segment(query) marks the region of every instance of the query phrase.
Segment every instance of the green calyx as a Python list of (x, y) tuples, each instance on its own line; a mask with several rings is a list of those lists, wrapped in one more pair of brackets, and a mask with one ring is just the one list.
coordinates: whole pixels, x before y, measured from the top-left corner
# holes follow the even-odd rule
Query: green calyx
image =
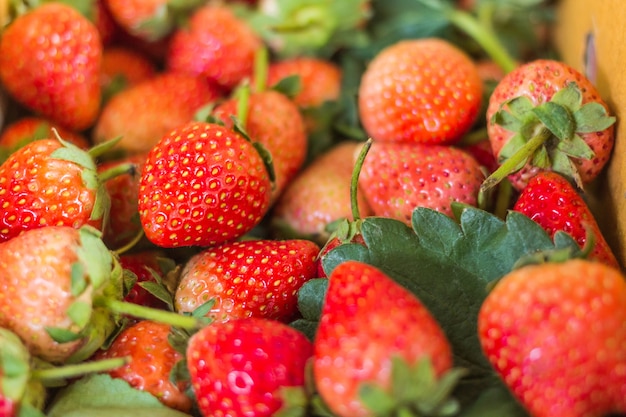
[(385, 389), (373, 383), (365, 383), (360, 386), (359, 393), (362, 403), (376, 416), (421, 417), (448, 416), (457, 415), (460, 405), (451, 395), (458, 382), (464, 376), (465, 372), (462, 368), (454, 368), (438, 377), (429, 358), (424, 358), (414, 364), (409, 364), (403, 359), (397, 356), (392, 358), (391, 385), (389, 389)]
[(555, 94), (550, 101), (534, 106), (528, 97), (522, 96), (511, 99), (502, 105), (500, 110), (494, 114), (489, 122), (499, 125), (515, 134), (504, 146), (499, 155), (500, 167), (485, 180), (481, 187), (481, 194), (487, 191), (506, 177), (520, 170), (528, 163), (537, 168), (554, 170), (569, 178), (582, 188), (582, 181), (573, 160), (578, 159), (588, 160), (594, 158), (594, 152), (580, 135), (603, 131), (615, 123), (615, 117), (609, 116), (605, 108), (597, 102), (582, 103), (582, 94), (577, 84), (572, 81)]

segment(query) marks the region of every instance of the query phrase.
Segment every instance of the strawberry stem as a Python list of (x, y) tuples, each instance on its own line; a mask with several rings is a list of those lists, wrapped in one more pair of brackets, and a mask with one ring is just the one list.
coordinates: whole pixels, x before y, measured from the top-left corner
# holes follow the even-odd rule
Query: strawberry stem
[(530, 139), (512, 155), (501, 164), (482, 184), (480, 188), (482, 194), (496, 185), (510, 174), (518, 170), (525, 161), (534, 154), (536, 150), (540, 148), (552, 135), (551, 131), (545, 127), (542, 127), (537, 134)]
[(249, 107), (250, 87), (246, 84), (237, 89), (235, 94), (237, 101), (237, 119), (239, 120), (240, 126), (246, 130)]
[(145, 233), (143, 229), (141, 229), (133, 238), (132, 240), (123, 246), (113, 251), (113, 253), (117, 255), (118, 256), (123, 254), (131, 249), (144, 237)]
[(136, 175), (137, 173), (137, 168), (136, 164), (132, 163), (122, 163), (124, 164), (119, 164), (103, 172), (99, 173), (98, 177), (101, 182), (105, 182), (111, 179), (125, 174)]
[(202, 322), (196, 318), (173, 312), (143, 306), (129, 302), (122, 301), (106, 297), (101, 297), (94, 300), (94, 305), (98, 305), (103, 306), (119, 314), (124, 314), (143, 319), (150, 320), (170, 325), (176, 327), (193, 330), (202, 326)]
[(75, 364), (49, 368), (35, 369), (31, 371), (31, 376), (35, 379), (39, 380), (43, 382), (61, 380), (80, 376), (92, 373), (102, 372), (118, 368), (130, 362), (130, 357), (120, 357), (118, 358), (112, 358)]
[(258, 93), (265, 91), (267, 87), (268, 69), (269, 58), (267, 48), (263, 47), (257, 51), (255, 55), (254, 70), (254, 91)]
[(358, 204), (358, 200), (357, 196), (358, 190), (358, 182), (360, 173), (364, 162), (373, 142), (372, 138), (369, 138), (364, 144), (359, 153), (352, 172), (350, 192), (351, 202), (351, 210), (354, 222), (360, 219), (360, 214)]

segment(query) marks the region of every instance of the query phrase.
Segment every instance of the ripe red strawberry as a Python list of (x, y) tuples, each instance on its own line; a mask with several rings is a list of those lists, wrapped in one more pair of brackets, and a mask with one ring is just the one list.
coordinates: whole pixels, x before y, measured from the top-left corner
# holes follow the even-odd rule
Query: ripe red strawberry
[(426, 38), (422, 39), (401, 41), (388, 47), (379, 53), (368, 66), (361, 80), (358, 100), (360, 117), (367, 134), (377, 141), (408, 143), (439, 144), (451, 144), (457, 142), (473, 125), (478, 115), (482, 98), (483, 85), (475, 64), (464, 52), (443, 39)]
[(191, 16), (187, 25), (178, 29), (172, 36), (166, 59), (167, 68), (174, 71), (180, 71), (197, 75), (202, 75), (228, 90), (233, 88), (243, 80), (252, 77), (256, 52), (262, 47), (262, 42), (258, 36), (245, 21), (237, 17), (230, 8), (224, 5), (213, 5), (209, 4), (196, 10)]
[(215, 303), (207, 315), (217, 321), (225, 321), (253, 316), (284, 321), (291, 320), (297, 311), (297, 291), (308, 280), (316, 277), (316, 258), (320, 249), (313, 241), (292, 239), (283, 241), (275, 240), (255, 240), (227, 243), (207, 249), (192, 257), (185, 265), (175, 295), (175, 307), (177, 311), (190, 313), (209, 300), (214, 299)]
[(626, 402), (622, 391), (626, 385), (626, 375), (616, 370), (626, 369), (626, 282), (624, 276), (617, 270), (601, 263), (582, 260), (572, 260), (562, 263), (548, 263), (523, 267), (508, 274), (499, 281), (483, 303), (479, 314), (478, 327), (479, 337), (485, 354), (497, 372), (530, 414), (536, 417), (560, 416), (577, 417), (592, 417), (626, 413)]
[[(263, 145), (271, 153), (275, 175), (275, 186), (272, 192), (272, 201), (276, 200), (289, 182), (293, 179), (305, 162), (308, 143), (303, 119), (296, 104), (286, 96), (276, 91), (268, 90), (262, 92), (252, 93), (248, 98), (248, 107), (244, 120), (246, 133), (255, 141)], [(232, 116), (238, 116), (238, 106), (241, 101), (235, 98), (221, 104), (214, 110), (214, 116), (222, 120), (227, 127), (233, 128)]]
[(110, 46), (104, 48), (103, 52), (102, 61), (100, 82), (103, 96), (106, 102), (113, 95), (124, 89), (128, 88), (135, 85), (156, 75), (157, 69), (155, 62), (143, 53), (131, 48), (122, 46)]
[(375, 215), (397, 219), (410, 225), (413, 210), (417, 207), (427, 207), (452, 216), (451, 202), (459, 202), (476, 206), (479, 188), (484, 178), (480, 165), (471, 155), (455, 147), (449, 146), (384, 142), (375, 141), (363, 165), (359, 181), (360, 189), (366, 198)]
[(229, 415), (234, 416), (252, 415), (256, 417), (272, 416), (284, 403), (280, 395), (280, 387), (303, 387), (305, 378), (305, 366), (312, 353), (312, 343), (301, 333), (285, 324), (266, 319), (249, 318), (208, 325), (193, 335), (189, 341), (186, 356), (193, 388), (199, 409), (203, 416)]
[(44, 118), (32, 116), (26, 116), (10, 122), (0, 133), (0, 148), (4, 154), (2, 160), (3, 161), (14, 151), (35, 140), (44, 139), (55, 137), (54, 133), (52, 129), (56, 130), (59, 136), (82, 149), (88, 149), (90, 145), (86, 137), (82, 134), (65, 128)]
[(121, 136), (118, 147), (130, 153), (138, 153), (147, 152), (167, 133), (171, 130), (193, 120), (194, 113), (201, 107), (214, 101), (222, 95), (216, 86), (197, 77), (189, 75), (166, 72), (151, 78), (135, 86), (122, 91), (112, 97), (105, 105), (94, 129), (93, 139), (96, 144)]
[(450, 344), (438, 323), (418, 299), (377, 268), (357, 261), (346, 261), (335, 268), (329, 278), (329, 284), (314, 344), (313, 372), (317, 390), (332, 412), (339, 416), (353, 417), (374, 415), (363, 404), (358, 392), (362, 383), (373, 383), (386, 391), (390, 391), (392, 362), (394, 357), (403, 359), (410, 366), (429, 358), (438, 377), (451, 368), (452, 356)]
[(0, 219), (0, 241), (5, 241), (15, 237), (24, 231), (45, 226), (70, 226), (76, 228), (87, 225), (100, 229), (108, 214), (109, 200), (102, 183), (96, 172), (96, 166), (90, 154), (72, 145), (55, 139), (42, 139), (31, 143), (14, 152), (0, 167), (0, 205), (2, 212)]
[(175, 350), (169, 343), (170, 326), (165, 324), (147, 320), (142, 320), (123, 330), (106, 350), (100, 350), (94, 355), (94, 359), (98, 360), (114, 358), (130, 357), (130, 362), (123, 366), (107, 372), (114, 378), (123, 379), (136, 389), (150, 393), (167, 406), (188, 413), (192, 407), (192, 399), (185, 393), (188, 383), (184, 381), (173, 382), (170, 377), (176, 363), (183, 359), (184, 355)]
[(70, 129), (79, 131), (92, 126), (100, 109), (100, 86), (99, 81), (102, 52), (102, 45), (97, 28), (86, 18), (73, 8), (61, 2), (49, 2), (33, 9), (15, 19), (3, 32), (0, 41), (0, 78), (6, 90), (18, 101), (28, 108)]
[(111, 269), (113, 264), (111, 256), (100, 239), (91, 228), (77, 229), (65, 226), (49, 226), (31, 230), (0, 244), (0, 326), (12, 330), (20, 337), (33, 355), (54, 363), (60, 363), (68, 360), (79, 361), (91, 355), (104, 341), (113, 330), (115, 324), (110, 318), (109, 310), (92, 305), (93, 299), (104, 293), (121, 296), (121, 278), (112, 276)]
[(109, 215), (103, 231), (103, 240), (110, 249), (117, 249), (129, 243), (143, 231), (139, 218), (138, 209), (139, 187), (141, 173), (148, 153), (141, 153), (124, 157), (118, 160), (105, 161), (97, 166), (98, 173), (102, 173), (130, 163), (133, 167), (131, 171), (108, 180), (103, 184), (110, 199), (110, 206)]
[(595, 244), (592, 251), (589, 255), (589, 259), (597, 260), (619, 269), (619, 265), (610, 247), (604, 238), (593, 214), (582, 196), (566, 178), (557, 173), (548, 171), (539, 173), (529, 181), (527, 185), (521, 192), (512, 210), (523, 213), (539, 224), (552, 236), (558, 231), (563, 231), (571, 235), (582, 248), (592, 234)]
[(210, 246), (238, 238), (257, 226), (268, 211), (270, 205), (271, 183), (264, 161), (252, 143), (232, 130), (216, 124), (201, 122), (191, 122), (166, 134), (150, 152), (141, 175), (139, 197), (139, 216), (147, 238), (157, 245), (164, 247), (189, 246)]
[(614, 118), (608, 116), (609, 109), (591, 82), (582, 74), (573, 68), (559, 61), (540, 59), (521, 65), (502, 79), (491, 95), (487, 111), (487, 128), (493, 151), (502, 166), (485, 182), (484, 189), (494, 185), (507, 175), (515, 188), (521, 191), (532, 176), (541, 170), (554, 170), (571, 179), (580, 186), (596, 178), (608, 160), (614, 144)]
[(157, 251), (147, 250), (146, 251), (127, 253), (119, 256), (119, 263), (124, 269), (133, 273), (137, 279), (124, 298), (125, 301), (144, 306), (160, 309), (165, 309), (166, 305), (165, 302), (161, 300), (140, 285), (142, 283), (150, 282), (157, 283), (154, 274), (155, 273), (162, 277), (165, 272), (161, 266), (160, 259), (163, 255)]
[[(271, 219), (277, 228), (286, 230), (287, 234), (294, 234), (314, 239), (321, 243), (325, 242), (328, 238), (327, 226), (333, 222), (345, 218), (353, 221), (351, 205), (350, 183), (354, 166), (355, 156), (363, 144), (356, 142), (348, 141), (337, 145), (314, 160), (299, 173), (287, 187), (275, 206)], [(357, 193), (358, 209), (362, 217), (373, 214), (362, 193)]]

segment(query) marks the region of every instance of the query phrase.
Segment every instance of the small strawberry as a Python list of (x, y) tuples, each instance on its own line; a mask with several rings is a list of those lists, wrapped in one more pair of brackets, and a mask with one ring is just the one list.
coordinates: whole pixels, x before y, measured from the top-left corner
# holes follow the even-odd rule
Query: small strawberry
[[(252, 93), (247, 99), (247, 110), (244, 108), (243, 122), (246, 133), (255, 141), (259, 142), (271, 153), (275, 175), (275, 186), (272, 193), (272, 201), (275, 201), (287, 185), (295, 176), (303, 165), (305, 161), (308, 143), (303, 118), (294, 102), (284, 95), (276, 91), (268, 90), (262, 92)], [(242, 100), (234, 98), (217, 106), (213, 113), (214, 116), (223, 121), (226, 126), (232, 128), (233, 124), (232, 116), (239, 116), (238, 107)]]
[(411, 225), (412, 211), (417, 207), (427, 207), (452, 216), (451, 202), (459, 202), (476, 206), (479, 188), (484, 178), (480, 165), (471, 155), (455, 147), (438, 145), (408, 144), (375, 141), (363, 165), (359, 181), (360, 190), (367, 200), (375, 215), (397, 219)]
[[(48, 226), (59, 226), (64, 225), (78, 228), (86, 224), (101, 230), (104, 221), (107, 219), (110, 201), (103, 185), (105, 179), (111, 171), (98, 175), (96, 165), (93, 159), (102, 148), (93, 148), (93, 153), (84, 151), (71, 144), (60, 139), (42, 139), (31, 143), (14, 152), (0, 167), (0, 206), (3, 210), (0, 219), (0, 241), (6, 241), (27, 230)], [(123, 172), (127, 167), (121, 166), (118, 171)]]
[(413, 40), (405, 40), (389, 46), (378, 54), (368, 66), (361, 80), (358, 97), (359, 113), (363, 125), (367, 133), (376, 141), (431, 144), (451, 144), (457, 142), (474, 125), (480, 109), (483, 85), (475, 63), (461, 50), (443, 39), (428, 38)]
[[(353, 220), (351, 201), (351, 180), (354, 167), (355, 156), (358, 152), (362, 144), (352, 141), (347, 141), (338, 144), (314, 160), (299, 173), (287, 187), (277, 202), (272, 213), (272, 222), (281, 234), (301, 236), (313, 239), (317, 242), (322, 243), (328, 239), (329, 235), (327, 228), (331, 223), (343, 219)], [(364, 196), (360, 192), (357, 197), (359, 211), (363, 217), (373, 214)]]
[(0, 78), (5, 88), (15, 99), (28, 108), (70, 129), (80, 131), (90, 127), (95, 121), (100, 109), (100, 85), (99, 80), (102, 55), (102, 45), (97, 28), (74, 8), (61, 2), (49, 2), (35, 8), (16, 18), (3, 32), (0, 41)]
[[(452, 364), (451, 346), (441, 328), (430, 313), (417, 298), (377, 268), (357, 261), (345, 261), (334, 269), (329, 278), (329, 284), (314, 344), (313, 375), (319, 394), (335, 415), (349, 417), (384, 415), (395, 415), (392, 408), (378, 414), (365, 405), (367, 398), (363, 398), (363, 384), (368, 384), (384, 391), (388, 396), (392, 395), (394, 361), (400, 360), (411, 368), (418, 363), (428, 360), (432, 366), (431, 378), (435, 380), (449, 370)], [(389, 398), (408, 408), (411, 400), (432, 400), (416, 386), (416, 392), (412, 392), (409, 398)]]
[(559, 231), (563, 231), (571, 235), (582, 248), (591, 236), (594, 241), (593, 249), (589, 255), (589, 259), (597, 260), (619, 269), (619, 265), (611, 249), (604, 238), (594, 216), (583, 197), (565, 177), (555, 172), (546, 171), (539, 173), (530, 180), (527, 185), (521, 192), (512, 210), (523, 213), (539, 224), (552, 236)]
[(230, 8), (224, 5), (207, 4), (194, 12), (191, 16), (187, 25), (176, 30), (172, 36), (166, 59), (167, 69), (203, 76), (229, 91), (246, 78), (252, 77), (256, 52), (263, 46), (261, 40), (246, 22), (236, 16)]
[(141, 320), (120, 332), (107, 349), (98, 351), (94, 356), (95, 360), (129, 357), (130, 362), (121, 367), (112, 370), (107, 373), (114, 378), (120, 378), (126, 381), (134, 388), (143, 391), (149, 392), (167, 406), (188, 413), (192, 407), (192, 399), (184, 393), (188, 385), (183, 381), (173, 382), (170, 378), (175, 365), (184, 358), (183, 354), (175, 350), (169, 343), (170, 326), (168, 325), (148, 320)]
[(122, 46), (110, 46), (104, 48), (102, 58), (101, 74), (100, 81), (103, 95), (105, 103), (115, 94), (125, 89), (135, 85), (156, 75), (157, 73), (157, 67), (154, 61), (141, 52), (131, 48)]
[(190, 313), (209, 300), (213, 299), (215, 303), (207, 315), (217, 321), (223, 321), (253, 316), (285, 321), (292, 319), (297, 311), (297, 291), (309, 279), (316, 277), (316, 258), (320, 248), (312, 241), (292, 239), (283, 241), (275, 240), (255, 240), (227, 243), (207, 249), (192, 257), (185, 265), (174, 297), (176, 311)]
[(93, 131), (93, 139), (95, 143), (100, 143), (122, 136), (117, 146), (129, 153), (138, 153), (147, 152), (169, 131), (192, 120), (195, 113), (201, 107), (213, 102), (222, 95), (221, 91), (214, 85), (195, 76), (166, 72), (153, 77), (114, 95), (105, 105)]
[(150, 152), (142, 172), (139, 194), (139, 216), (147, 238), (157, 245), (164, 247), (189, 246), (209, 246), (235, 239), (243, 235), (259, 224), (269, 209), (272, 185), (265, 162), (253, 144), (236, 132), (220, 125), (203, 122), (190, 122), (166, 134)]
[(282, 388), (297, 387), (303, 388), (305, 379), (305, 366), (312, 353), (312, 344), (303, 334), (283, 323), (261, 318), (247, 318), (208, 325), (200, 330), (191, 337), (187, 347), (186, 358), (193, 388), (200, 412), (206, 417), (219, 415), (238, 416), (248, 415), (258, 417), (274, 415), (285, 403), (281, 395)]
[(520, 66), (503, 78), (492, 93), (487, 111), (487, 128), (493, 151), (501, 165), (485, 182), (483, 190), (490, 188), (507, 175), (515, 188), (521, 191), (532, 176), (541, 170), (554, 170), (568, 177), (580, 187), (596, 178), (609, 159), (614, 143), (614, 117), (609, 116), (609, 109), (594, 86), (583, 74), (566, 64), (555, 60), (539, 59)]
[(478, 332), (484, 353), (502, 379), (532, 416), (539, 417), (557, 416), (580, 417), (596, 417), (626, 412), (624, 389), (626, 385), (626, 374), (617, 371), (626, 367), (626, 279), (619, 271), (601, 263), (575, 259), (559, 263), (552, 262), (521, 267), (504, 276), (495, 286), (483, 303), (478, 318)]

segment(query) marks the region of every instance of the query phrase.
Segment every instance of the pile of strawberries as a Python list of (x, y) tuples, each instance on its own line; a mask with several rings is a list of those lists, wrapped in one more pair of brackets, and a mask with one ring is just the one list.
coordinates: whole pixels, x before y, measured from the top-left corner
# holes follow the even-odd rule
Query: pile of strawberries
[[(559, 249), (568, 234), (576, 249), (541, 251), (533, 248), (486, 287), (484, 300), (449, 300), (475, 305), (475, 333), (486, 361), (506, 390), (507, 416), (597, 417), (626, 412), (626, 280), (587, 203), (584, 191), (603, 171), (613, 151), (615, 119), (588, 77), (565, 63), (500, 44), (493, 28), (481, 28), (475, 16), (480, 2), (414, 1), (416, 7), (447, 17), (454, 35), (376, 37), (367, 28), (376, 24), (383, 2), (359, 0), (313, 4), (296, 0), (236, 1), (97, 0), (78, 7), (50, 0), (33, 7), (5, 5), (0, 43), (0, 77), (3, 106), (0, 149), (0, 417), (94, 415), (99, 410), (122, 416), (136, 414), (138, 407), (120, 402), (141, 392), (144, 411), (163, 416), (485, 416), (502, 405), (486, 396), (464, 397), (457, 387), (470, 378), (446, 328), (413, 291), (394, 279), (398, 267), (378, 268), (394, 248), (376, 248), (379, 259), (359, 255), (372, 248), (372, 230), (361, 232), (368, 219), (390, 219), (376, 234), (388, 238), (399, 231), (421, 230), (417, 208), (456, 219), (463, 210), (476, 210), (504, 220), (511, 211), (527, 216)], [(415, 237), (446, 248), (462, 237), (441, 229)], [(479, 249), (490, 232), (487, 222), (462, 231)], [(79, 398), (85, 384), (112, 401)], [(450, 251), (447, 270), (461, 268)], [(445, 297), (440, 289), (424, 290), (430, 297)], [(478, 275), (494, 265), (474, 265)], [(443, 273), (428, 279), (455, 281)]]

